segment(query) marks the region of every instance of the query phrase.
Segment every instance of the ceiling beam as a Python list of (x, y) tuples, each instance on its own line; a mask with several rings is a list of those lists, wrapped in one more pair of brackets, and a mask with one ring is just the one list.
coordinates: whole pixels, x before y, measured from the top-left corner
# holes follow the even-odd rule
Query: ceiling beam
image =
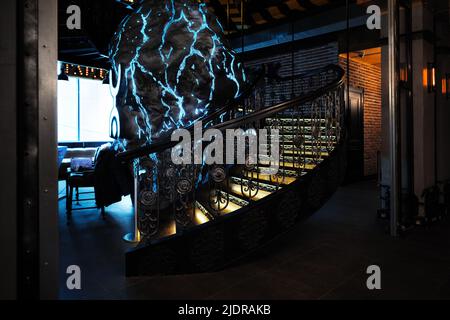
[(262, 18), (268, 22), (272, 22), (275, 20), (272, 15), (271, 15), (267, 9), (268, 6), (265, 0), (251, 0), (249, 1), (248, 2), (247, 7), (252, 9), (252, 11), (257, 12), (262, 16)]
[(316, 7), (316, 6), (312, 4), (309, 0), (297, 0), (298, 4), (307, 10), (315, 9)]
[(230, 18), (228, 22), (228, 17), (226, 9), (226, 5), (224, 6), (218, 1), (220, 0), (210, 0), (210, 5), (214, 10), (215, 14), (219, 19), (222, 25), (225, 29), (227, 31), (236, 31), (238, 30), (235, 23)]

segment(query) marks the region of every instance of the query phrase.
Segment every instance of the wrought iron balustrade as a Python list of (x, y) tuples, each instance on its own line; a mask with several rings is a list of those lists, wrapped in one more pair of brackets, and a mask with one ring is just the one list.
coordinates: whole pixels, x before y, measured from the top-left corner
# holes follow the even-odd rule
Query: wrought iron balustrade
[[(315, 170), (333, 151), (341, 142), (345, 135), (344, 120), (344, 73), (341, 68), (331, 65), (294, 78), (279, 78), (275, 80), (260, 78), (257, 85), (247, 92), (241, 99), (217, 111), (203, 120), (203, 130), (212, 129), (222, 133), (229, 129), (235, 130), (240, 129), (254, 135), (260, 143), (257, 147), (256, 159), (245, 158), (245, 162), (234, 165), (226, 165), (224, 160), (214, 164), (194, 164), (176, 165), (172, 162), (171, 153), (177, 142), (172, 142), (168, 136), (161, 139), (153, 144), (119, 154), (118, 157), (124, 161), (134, 162), (139, 170), (138, 211), (138, 228), (144, 243), (182, 233), (191, 228), (224, 218), (264, 198), (273, 196), (280, 190)], [(275, 81), (277, 85), (292, 86), (291, 94), (288, 101), (284, 101), (272, 106), (266, 104), (267, 93), (264, 89), (268, 81)], [(266, 154), (277, 138), (280, 156), (278, 163)], [(195, 146), (200, 142), (192, 139), (190, 159), (196, 159)], [(250, 139), (246, 139), (245, 146), (246, 152), (255, 147), (250, 144)], [(279, 167), (278, 173), (273, 173), (267, 169), (271, 166)], [(269, 136), (261, 136), (259, 129), (266, 129)], [(193, 133), (195, 128), (191, 126), (188, 130)]]

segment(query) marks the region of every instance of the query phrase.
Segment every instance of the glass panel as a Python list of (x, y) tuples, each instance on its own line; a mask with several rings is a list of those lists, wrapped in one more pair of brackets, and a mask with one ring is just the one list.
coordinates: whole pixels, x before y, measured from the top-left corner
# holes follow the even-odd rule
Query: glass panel
[(109, 123), (111, 111), (113, 107), (113, 98), (110, 93), (109, 86), (104, 84), (99, 80), (80, 79), (80, 137), (81, 141), (110, 141), (109, 134)]
[(57, 99), (58, 103), (58, 142), (72, 142), (78, 140), (78, 78), (69, 78), (69, 81), (62, 80), (58, 81), (58, 95)]

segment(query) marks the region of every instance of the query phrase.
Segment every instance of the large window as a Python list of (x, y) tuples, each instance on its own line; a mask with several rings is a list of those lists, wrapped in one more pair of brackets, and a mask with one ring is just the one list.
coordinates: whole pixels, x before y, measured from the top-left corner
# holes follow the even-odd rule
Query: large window
[(113, 104), (113, 99), (110, 93), (109, 86), (101, 83), (101, 81), (70, 77), (68, 82), (63, 80), (58, 81), (58, 138), (59, 142), (80, 142), (109, 141), (109, 120)]

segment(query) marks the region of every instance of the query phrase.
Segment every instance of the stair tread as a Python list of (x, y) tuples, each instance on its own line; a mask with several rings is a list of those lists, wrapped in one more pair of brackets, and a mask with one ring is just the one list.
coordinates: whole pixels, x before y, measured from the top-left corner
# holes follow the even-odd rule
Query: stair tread
[[(244, 200), (247, 200), (250, 196), (251, 195), (253, 201), (257, 201), (262, 199), (272, 194), (275, 190), (271, 192), (258, 188), (258, 191), (252, 192), (252, 194), (251, 194), (242, 189), (240, 182), (239, 184), (238, 181), (233, 181), (233, 178), (237, 180), (242, 180), (240, 179), (242, 178), (232, 177), (231, 180), (230, 185), (230, 189), (231, 193), (237, 196), (238, 196)], [(250, 181), (247, 179), (242, 179), (244, 181)], [(256, 185), (259, 182), (255, 182)]]
[[(204, 208), (213, 216), (218, 214), (220, 216), (226, 215), (236, 211), (240, 209), (249, 203), (243, 199), (238, 198), (230, 193), (228, 194), (230, 200), (227, 206), (224, 210), (218, 211), (218, 205), (213, 203), (210, 205), (211, 195), (205, 195), (197, 200), (200, 204)], [(228, 193), (224, 191), (220, 191), (222, 195), (226, 198), (227, 194)]]
[[(296, 156), (312, 156), (314, 152), (310, 151), (292, 150), (282, 150), (282, 154), (284, 154)], [(324, 157), (328, 157), (330, 153), (322, 151), (321, 154)]]
[[(279, 166), (281, 168), (300, 169), (311, 171), (316, 168), (317, 164), (309, 163), (299, 164), (291, 162), (284, 161), (280, 161)], [(263, 167), (268, 167), (270, 166), (270, 162), (268, 161), (260, 161), (260, 166)], [(319, 163), (321, 162), (320, 160)]]
[[(289, 162), (299, 161), (301, 159), (312, 160), (316, 158), (311, 151), (306, 157), (305, 154), (299, 154), (294, 152), (288, 153), (282, 152), (279, 159), (280, 163), (284, 161)], [(259, 158), (260, 161), (270, 161), (271, 157), (270, 156), (260, 155)], [(318, 156), (322, 159), (328, 157), (328, 153), (322, 152), (321, 152), (316, 155)]]
[(195, 201), (194, 221), (195, 226), (196, 225), (200, 225), (208, 222), (212, 220), (208, 215), (210, 215), (210, 214), (206, 208), (198, 201)]
[[(277, 184), (274, 179), (275, 179), (274, 175), (265, 174), (263, 173), (259, 173), (245, 170), (243, 174), (244, 177), (248, 177), (252, 174), (254, 179), (257, 179), (262, 182), (273, 184)], [(298, 176), (297, 172), (288, 170), (285, 170), (285, 174), (282, 179), (279, 180), (281, 185), (288, 185), (297, 180)]]

